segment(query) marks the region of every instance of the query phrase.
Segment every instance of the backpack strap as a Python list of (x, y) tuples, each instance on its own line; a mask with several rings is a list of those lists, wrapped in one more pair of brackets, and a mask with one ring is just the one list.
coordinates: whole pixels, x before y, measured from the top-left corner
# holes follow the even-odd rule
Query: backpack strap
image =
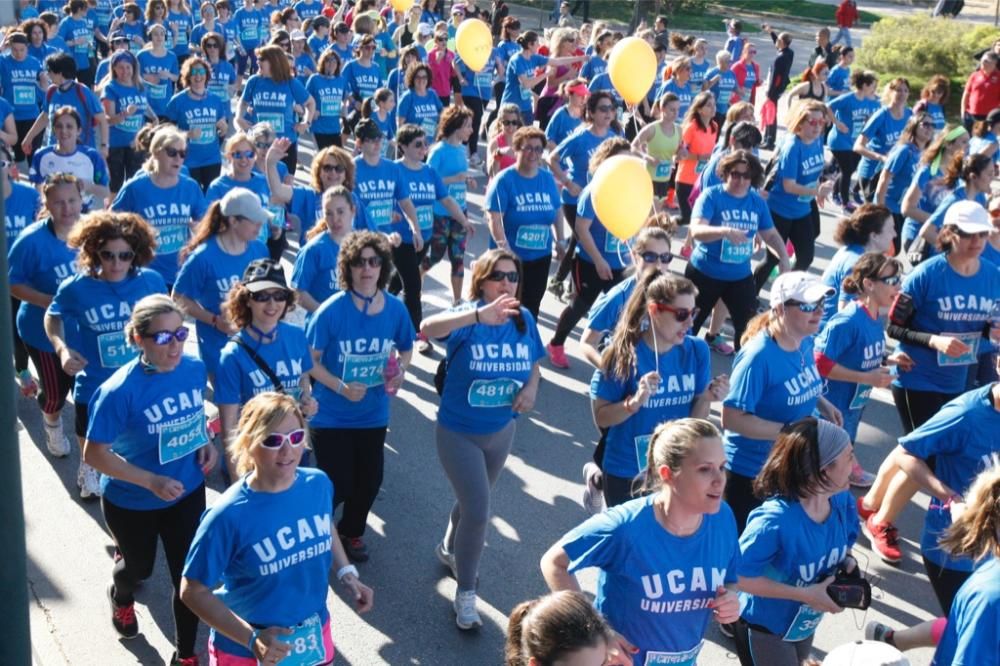
[(281, 382), (264, 359), (243, 340), (238, 333), (230, 337), (229, 340), (234, 342), (245, 350), (250, 357), (255, 363), (265, 374), (272, 383), (276, 392), (284, 394), (285, 391)]

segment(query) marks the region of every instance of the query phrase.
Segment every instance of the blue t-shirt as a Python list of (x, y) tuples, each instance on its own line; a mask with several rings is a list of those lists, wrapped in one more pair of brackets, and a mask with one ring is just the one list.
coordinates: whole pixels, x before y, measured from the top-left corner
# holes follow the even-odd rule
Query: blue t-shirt
[[(287, 205), (287, 212), (298, 217), (304, 229), (308, 230), (315, 224), (323, 220), (324, 216), (322, 209), (322, 195), (312, 188), (294, 185), (292, 198)], [(355, 218), (353, 224), (353, 230), (364, 230), (379, 231), (371, 222), (364, 204), (355, 192), (351, 192), (355, 210)]]
[(323, 3), (319, 0), (300, 0), (293, 5), (296, 12), (300, 17), (302, 19), (312, 18), (320, 14), (323, 8)]
[[(766, 577), (781, 583), (798, 587), (805, 587), (816, 583), (833, 574), (855, 543), (858, 533), (858, 517), (854, 498), (848, 490), (830, 497), (830, 515), (820, 524), (807, 515), (800, 502), (778, 497), (770, 498), (750, 513), (747, 525), (739, 540), (743, 561), (737, 573), (744, 578)], [(790, 599), (770, 598), (740, 593), (741, 617), (750, 623), (760, 625), (787, 641), (801, 641), (812, 635), (824, 614)]]
[[(931, 165), (920, 163), (910, 184), (916, 184), (922, 194), (917, 205), (921, 210), (929, 214), (934, 213), (946, 197), (952, 193), (952, 189), (945, 185), (941, 171), (934, 171)], [(904, 247), (917, 236), (923, 223), (910, 217), (906, 217), (901, 235)]]
[[(438, 423), (452, 431), (469, 434), (488, 434), (500, 431), (516, 416), (512, 410), (512, 404), (519, 390), (530, 378), (534, 365), (546, 355), (533, 315), (522, 307), (521, 314), (524, 325), (524, 333), (518, 332), (514, 322), (510, 321), (500, 326), (475, 324), (455, 330), (447, 338), (448, 370), (438, 412)], [(458, 305), (454, 311), (466, 311), (486, 305), (483, 301)]]
[(856, 93), (848, 92), (830, 101), (828, 105), (835, 117), (849, 128), (849, 133), (841, 133), (837, 126), (833, 125), (827, 137), (827, 145), (834, 151), (852, 151), (854, 143), (861, 133), (872, 114), (879, 109), (879, 103), (875, 100), (867, 98), (859, 99)]
[(304, 85), (307, 83), (309, 77), (316, 73), (316, 64), (311, 55), (304, 51), (294, 58), (294, 72), (297, 79)]
[(33, 120), (37, 118), (44, 102), (43, 93), (38, 83), (40, 76), (44, 71), (40, 62), (31, 56), (26, 56), (23, 61), (16, 61), (11, 54), (0, 55), (0, 86), (3, 92), (3, 97), (14, 107), (14, 115), (16, 121)]
[[(733, 62), (738, 61), (740, 58), (746, 41), (741, 35), (730, 35), (725, 42), (724, 48), (730, 55)], [(712, 77), (711, 73), (705, 77), (711, 79)]]
[[(233, 285), (239, 282), (246, 268), (253, 260), (267, 258), (269, 254), (266, 245), (256, 240), (250, 241), (241, 255), (232, 255), (222, 250), (217, 236), (211, 236), (188, 255), (176, 276), (174, 292), (189, 298), (214, 315), (221, 315), (221, 307)], [(215, 375), (219, 361), (219, 355), (229, 337), (211, 325), (200, 321), (196, 322), (200, 355), (210, 375)]]
[(79, 39), (83, 39), (83, 43), (71, 46), (69, 52), (73, 57), (78, 71), (90, 69), (89, 57), (89, 50), (95, 38), (93, 29), (89, 27), (87, 21), (83, 19), (76, 19), (71, 16), (66, 16), (59, 24), (57, 33), (66, 43)]
[(935, 131), (940, 131), (944, 129), (946, 122), (944, 110), (940, 104), (929, 102), (923, 102), (923, 111), (929, 115), (934, 125)]
[(574, 118), (569, 111), (568, 106), (562, 105), (551, 117), (545, 131), (547, 141), (555, 145), (559, 145), (563, 141), (578, 128), (579, 128), (582, 122), (582, 118)]
[(311, 349), (322, 351), (321, 364), (332, 374), (348, 384), (359, 382), (367, 385), (367, 391), (360, 401), (352, 402), (320, 382), (314, 384), (314, 396), (319, 404), (319, 411), (310, 421), (311, 426), (319, 428), (376, 428), (386, 426), (389, 418), (389, 397), (385, 391), (384, 371), (393, 349), (403, 352), (411, 350), (416, 333), (404, 304), (399, 298), (383, 291), (384, 307), (377, 315), (365, 314), (353, 302), (350, 292), (340, 292), (327, 299), (315, 312), (306, 329), (306, 335)]
[(341, 134), (342, 130), (341, 122), (343, 101), (347, 93), (344, 77), (337, 77), (314, 74), (307, 80), (306, 89), (315, 101), (316, 107), (318, 113), (312, 125), (313, 132), (320, 134)]
[(706, 74), (712, 65), (706, 60), (705, 60), (699, 64), (694, 59), (690, 59), (691, 71), (690, 83), (692, 87), (700, 91), (706, 78)]
[(96, 390), (90, 404), (86, 439), (91, 443), (110, 446), (113, 452), (141, 469), (179, 481), (185, 487), (182, 496), (171, 502), (162, 500), (150, 491), (132, 483), (102, 475), (101, 484), (104, 499), (121, 508), (141, 511), (161, 509), (175, 504), (204, 485), (204, 475), (194, 453), (203, 446), (211, 445), (206, 428), (203, 394), (207, 379), (204, 364), (192, 357), (183, 356), (176, 368), (169, 372), (146, 372), (138, 357), (119, 369)]
[(465, 82), (461, 89), (461, 95), (465, 98), (474, 98), (488, 101), (492, 95), (492, 88), (496, 55), (495, 47), (490, 55), (486, 65), (478, 72), (472, 71), (465, 63), (460, 56), (456, 55), (455, 64)]
[(707, 219), (710, 227), (730, 227), (745, 231), (748, 239), (742, 243), (732, 243), (726, 238), (708, 242), (697, 241), (691, 259), (693, 267), (712, 278), (731, 282), (745, 279), (751, 275), (751, 259), (753, 252), (753, 239), (759, 231), (773, 228), (773, 221), (767, 202), (755, 191), (751, 190), (743, 197), (735, 197), (727, 192), (724, 185), (716, 185), (703, 190), (696, 201), (692, 214), (692, 219)]
[(116, 284), (82, 274), (77, 274), (61, 283), (46, 313), (59, 318), (80, 332), (74, 347), (88, 362), (74, 378), (74, 403), (87, 405), (96, 389), (120, 367), (129, 362), (138, 355), (138, 349), (127, 342), (124, 333), (125, 324), (130, 320), (133, 306), (143, 297), (153, 294), (164, 294), (168, 291), (162, 277), (153, 270), (140, 268)]
[[(989, 131), (987, 131), (984, 136), (970, 136), (968, 148), (969, 154), (985, 153), (990, 147), (998, 147), (998, 140), (996, 135)], [(993, 151), (993, 159), (994, 163), (1000, 163), (1000, 149)]]
[(304, 105), (310, 96), (304, 85), (296, 79), (279, 83), (270, 78), (254, 75), (247, 81), (241, 99), (244, 103), (252, 108), (249, 117), (252, 123), (266, 122), (270, 123), (276, 134), (280, 137), (288, 139), (293, 143), (297, 142), (298, 137), (293, 127), (296, 122), (296, 116), (293, 108), (294, 104)]
[[(190, 13), (182, 12), (169, 11), (167, 15), (167, 20), (166, 24), (173, 46), (173, 51), (178, 57), (187, 56), (190, 51), (190, 34), (193, 27), (193, 19)], [(172, 32), (175, 26), (177, 30), (176, 35)]]
[(82, 122), (80, 143), (92, 148), (96, 148), (96, 135), (94, 131), (94, 120), (103, 110), (97, 97), (91, 89), (81, 83), (73, 82), (66, 91), (51, 85), (45, 96), (45, 110), (49, 119), (47, 146), (56, 144), (52, 125), (55, 112), (63, 106), (69, 106), (77, 110)]
[(207, 204), (201, 189), (197, 182), (181, 174), (177, 184), (169, 188), (161, 188), (155, 185), (148, 174), (142, 173), (127, 182), (119, 192), (111, 206), (112, 210), (138, 213), (156, 230), (158, 247), (150, 267), (160, 273), (169, 286), (177, 280), (179, 252), (188, 241), (191, 233), (191, 222), (200, 220), (207, 210)]
[(716, 104), (717, 114), (723, 114), (728, 111), (733, 94), (739, 86), (735, 75), (730, 68), (724, 72), (720, 72), (718, 67), (712, 67), (706, 74), (706, 79), (710, 80), (719, 75), (719, 80), (710, 90), (715, 98)]
[(794, 195), (784, 191), (784, 179), (790, 179), (801, 186), (813, 188), (817, 187), (824, 168), (824, 157), (823, 144), (819, 139), (807, 144), (796, 136), (790, 140), (786, 140), (779, 151), (776, 181), (768, 199), (769, 208), (775, 214), (788, 219), (797, 220), (810, 214), (811, 204), (815, 197), (811, 195)]
[(168, 51), (162, 56), (156, 56), (149, 50), (142, 50), (137, 57), (139, 64), (140, 74), (144, 77), (148, 74), (160, 75), (158, 83), (151, 83), (143, 77), (143, 83), (149, 103), (156, 115), (165, 116), (168, 103), (174, 94), (176, 84), (163, 74), (168, 73), (175, 75), (179, 74), (178, 56), (172, 51)]
[[(910, 454), (923, 460), (934, 457), (933, 473), (940, 481), (960, 495), (964, 495), (978, 475), (991, 466), (991, 457), (1000, 452), (1000, 412), (994, 407), (992, 392), (996, 385), (992, 383), (964, 393), (946, 404), (935, 414), (914, 431), (899, 440), (899, 444)], [(926, 559), (941, 567), (956, 571), (971, 572), (974, 568), (972, 559), (953, 557), (939, 546), (938, 541), (952, 524), (950, 512), (937, 497), (931, 496), (925, 517), (921, 543), (921, 552)]]
[[(581, 126), (555, 147), (561, 163), (567, 165), (566, 175), (573, 183), (582, 188), (590, 181), (589, 162), (594, 152), (605, 140), (617, 136), (616, 132), (610, 128), (604, 136), (596, 136), (588, 127)], [(578, 203), (576, 197), (571, 195), (567, 189), (561, 188), (562, 203), (574, 205)]]
[(521, 53), (517, 53), (509, 59), (505, 73), (505, 88), (501, 100), (501, 104), (510, 103), (517, 105), (524, 114), (531, 115), (533, 104), (532, 90), (523, 88), (519, 77), (523, 75), (534, 77), (536, 68), (545, 67), (548, 62), (548, 57), (537, 54), (526, 57)]
[(996, 558), (990, 557), (980, 565), (959, 589), (953, 602), (945, 630), (938, 645), (931, 666), (996, 666), (1000, 651), (1000, 566)]
[(42, 206), (40, 195), (36, 189), (22, 183), (11, 180), (11, 193), (5, 200), (5, 229), (8, 248), (12, 248), (14, 242), (27, 227), (34, 222)]
[(673, 78), (664, 82), (659, 88), (656, 94), (657, 99), (661, 98), (668, 92), (676, 95), (679, 99), (679, 105), (678, 118), (685, 117), (695, 95), (693, 90), (691, 81), (682, 86)]
[[(871, 115), (861, 133), (868, 138), (867, 148), (874, 152), (885, 155), (898, 140), (912, 113), (911, 109), (904, 108), (902, 118), (898, 120), (893, 117), (888, 108), (883, 106)], [(867, 178), (873, 178), (882, 168), (882, 162), (862, 157), (859, 166), (858, 177)]]
[(850, 67), (838, 64), (829, 70), (826, 84), (830, 91), (847, 91), (850, 87), (849, 83), (851, 74)]
[[(730, 391), (724, 401), (724, 406), (734, 408), (769, 421), (787, 423), (812, 415), (823, 389), (823, 381), (813, 360), (813, 339), (809, 337), (803, 339), (798, 350), (789, 352), (782, 349), (772, 337), (765, 332), (756, 336), (742, 347), (735, 358), (730, 384)], [(729, 469), (733, 472), (749, 478), (756, 477), (768, 456), (773, 442), (769, 440), (753, 439), (729, 430), (724, 431), (724, 442)]]
[(639, 649), (633, 658), (634, 666), (657, 663), (695, 665), (712, 612), (710, 605), (718, 588), (736, 582), (741, 560), (734, 517), (731, 509), (724, 501), (716, 514), (704, 514), (700, 528), (690, 536), (678, 537), (668, 532), (657, 521), (653, 495), (632, 500), (591, 517), (563, 537), (559, 543), (568, 556), (570, 573), (593, 566), (601, 569), (597, 586), (596, 607), (606, 617), (613, 628)]
[(146, 122), (145, 110), (150, 105), (145, 90), (130, 86), (126, 86), (112, 79), (103, 89), (101, 96), (102, 101), (107, 100), (113, 103), (113, 115), (121, 115), (131, 104), (137, 108), (132, 115), (126, 117), (116, 124), (109, 126), (109, 146), (113, 148), (128, 147), (132, 145), (137, 134)]
[(607, 71), (608, 63), (603, 57), (593, 56), (584, 64), (580, 72), (580, 76), (588, 81), (588, 82)]
[(609, 290), (598, 297), (588, 314), (587, 328), (600, 332), (609, 332), (613, 330), (619, 320), (627, 302), (637, 282), (637, 276), (633, 274), (620, 282)]
[(440, 98), (430, 89), (422, 96), (411, 90), (406, 90), (400, 99), (396, 111), (397, 118), (403, 122), (410, 123), (420, 126), (428, 137), (435, 137), (438, 121), (443, 108)]
[(892, 177), (886, 190), (885, 199), (885, 205), (892, 212), (896, 214), (902, 214), (901, 204), (903, 198), (912, 181), (915, 172), (920, 159), (920, 150), (914, 143), (895, 145), (891, 150), (884, 168)]
[[(315, 614), (319, 618), (314, 627), (318, 651), (323, 652), (321, 629), (330, 616), (326, 606), (329, 575), (333, 561), (331, 550), (333, 486), (326, 474), (320, 470), (300, 467), (290, 488), (276, 493), (253, 491), (244, 478), (231, 485), (203, 515), (184, 564), (183, 577), (198, 581), (210, 589), (222, 584), (214, 593), (234, 614), (258, 627), (273, 626), (294, 628)], [(247, 648), (212, 629), (211, 640), (216, 648), (236, 657), (253, 659)]]
[[(421, 163), (418, 169), (414, 170), (407, 167), (401, 158), (398, 163), (402, 190), (413, 205), (416, 211), (422, 239), (426, 243), (431, 237), (436, 202), (449, 196), (449, 191), (438, 171), (427, 164)], [(413, 232), (408, 222), (402, 216), (402, 212), (398, 211), (400, 219), (392, 225), (393, 230), (400, 233), (403, 243), (413, 244)], [(464, 146), (459, 146), (459, 150), (465, 151)]]
[(374, 96), (375, 91), (385, 83), (379, 66), (373, 62), (370, 66), (364, 66), (360, 60), (352, 60), (343, 67), (341, 75), (345, 81), (348, 92), (360, 101)]
[(894, 382), (894, 386), (915, 390), (958, 395), (965, 387), (966, 367), (977, 362), (980, 346), (984, 344), (983, 331), (1000, 290), (1000, 268), (981, 259), (978, 272), (971, 276), (961, 276), (949, 265), (946, 255), (937, 255), (920, 263), (903, 281), (902, 291), (913, 299), (914, 314), (908, 326), (914, 330), (931, 334), (956, 336), (971, 347), (971, 351), (962, 357), (952, 358), (929, 348), (904, 342), (900, 342), (899, 349), (910, 356), (915, 364), (911, 370), (900, 373)]
[[(465, 174), (469, 171), (468, 152), (464, 144), (452, 145), (446, 141), (439, 141), (432, 145), (427, 158), (427, 163), (442, 179), (460, 174)], [(452, 197), (463, 211), (467, 211), (467, 186), (466, 179), (464, 178), (457, 182), (450, 183), (445, 185), (448, 195)], [(450, 217), (450, 213), (441, 203), (435, 201), (433, 207), (434, 215), (440, 217)]]
[(848, 300), (842, 293), (843, 280), (851, 274), (854, 266), (865, 251), (864, 247), (857, 245), (846, 245), (837, 251), (826, 268), (821, 278), (822, 282), (827, 286), (835, 290), (835, 294), (825, 299), (823, 307), (823, 316), (821, 320), (821, 328), (838, 312), (840, 301)]
[(188, 134), (187, 149), (188, 153), (184, 163), (191, 169), (221, 163), (222, 158), (216, 124), (221, 120), (225, 120), (228, 114), (228, 104), (214, 95), (208, 93), (201, 99), (194, 98), (188, 90), (183, 90), (172, 97), (165, 110), (165, 115), (181, 129), (186, 132), (196, 128), (201, 131), (199, 137), (195, 138)]
[[(300, 379), (312, 369), (313, 364), (303, 329), (284, 322), (278, 322), (276, 339), (266, 344), (254, 340), (244, 329), (235, 334), (262, 359), (281, 383), (282, 391), (298, 400), (301, 394)], [(230, 339), (222, 349), (214, 382), (214, 399), (217, 404), (244, 404), (259, 393), (276, 390), (271, 380), (244, 348)]]
[[(9, 249), (9, 285), (24, 285), (47, 295), (54, 295), (61, 282), (74, 274), (77, 252), (56, 236), (49, 218), (28, 225)], [(44, 330), (43, 321), (45, 309), (22, 300), (17, 313), (16, 324), (18, 333), (27, 344), (42, 351), (53, 352), (53, 347)]]
[[(325, 231), (311, 238), (299, 251), (295, 260), (290, 280), (290, 287), (307, 293), (320, 304), (339, 290), (339, 279), (337, 263), (340, 245)], [(312, 312), (307, 312), (305, 321), (307, 326), (313, 315)]]
[(650, 438), (657, 425), (662, 422), (690, 416), (695, 401), (706, 389), (710, 381), (711, 361), (708, 345), (704, 340), (688, 335), (683, 343), (657, 355), (642, 339), (635, 344), (636, 368), (625, 380), (599, 369), (595, 369), (590, 388), (590, 400), (601, 399), (614, 404), (637, 392), (639, 379), (648, 372), (658, 371), (661, 377), (658, 393), (650, 396), (637, 412), (621, 423), (610, 427), (607, 433), (602, 470), (615, 476), (631, 479), (645, 469)]
[(267, 27), (269, 20), (268, 14), (265, 10), (249, 9), (240, 6), (233, 14), (230, 23), (235, 25), (237, 32), (237, 39), (245, 51), (249, 52), (259, 46), (262, 40), (268, 39)]
[[(560, 204), (558, 189), (551, 173), (540, 169), (533, 178), (527, 178), (518, 173), (516, 164), (502, 171), (490, 181), (485, 197), (487, 210), (501, 214), (506, 239), (510, 248), (525, 262), (543, 258), (551, 254), (552, 246), (551, 226), (555, 221)], [(490, 247), (496, 247), (491, 238)]]
[(381, 158), (376, 166), (370, 166), (360, 154), (354, 159), (356, 169), (355, 180), (356, 186), (355, 191), (365, 208), (371, 226), (381, 232), (390, 233), (394, 230), (392, 224), (393, 212), (399, 201), (407, 198), (407, 194), (403, 188), (403, 180), (398, 163)]
[[(608, 231), (598, 217), (594, 206), (592, 193), (589, 183), (581, 192), (577, 206), (577, 220), (585, 219), (590, 220), (589, 231), (597, 249), (600, 254), (613, 270), (621, 270), (631, 264), (628, 246)], [(594, 260), (580, 244), (578, 250), (580, 259), (594, 265)]]
[(221, 59), (220, 61), (211, 65), (211, 77), (207, 84), (207, 88), (210, 94), (222, 100), (225, 104), (227, 118), (232, 117), (232, 110), (229, 103), (231, 98), (230, 92), (230, 88), (237, 80), (236, 72), (231, 63)]
[[(867, 372), (880, 367), (885, 349), (885, 333), (881, 322), (876, 318), (872, 318), (868, 311), (856, 301), (852, 301), (832, 317), (822, 330), (816, 340), (815, 350), (849, 370)], [(872, 386), (827, 378), (826, 398), (839, 409), (844, 417), (844, 428), (854, 441), (862, 413), (870, 397)]]

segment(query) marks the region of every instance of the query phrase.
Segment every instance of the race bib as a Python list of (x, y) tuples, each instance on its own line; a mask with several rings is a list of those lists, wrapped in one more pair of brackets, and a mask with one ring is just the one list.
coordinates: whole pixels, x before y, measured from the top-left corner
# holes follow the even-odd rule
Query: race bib
[(627, 248), (617, 237), (610, 233), (606, 233), (605, 237), (604, 248), (605, 253), (612, 256), (621, 257), (624, 251), (627, 257)]
[(707, 165), (708, 161), (706, 160), (698, 160), (696, 165), (695, 170), (698, 174), (702, 173)]
[(158, 242), (157, 253), (162, 255), (165, 254), (173, 254), (179, 252), (187, 242), (189, 237), (189, 230), (186, 226), (178, 225), (171, 225), (156, 229)]
[(977, 354), (979, 343), (981, 340), (981, 333), (976, 332), (972, 333), (941, 333), (940, 335), (957, 338), (970, 347), (970, 351), (958, 357), (951, 357), (941, 352), (937, 352), (937, 362), (940, 367), (953, 366), (961, 366), (975, 364), (977, 361)]
[(669, 178), (672, 167), (672, 161), (662, 161), (657, 164), (655, 170), (654, 179), (663, 180)]
[(289, 635), (281, 636), (280, 640), (289, 644), (291, 649), (288, 655), (280, 661), (283, 666), (316, 666), (326, 662), (326, 654), (322, 632), (323, 626), (318, 614), (313, 614), (303, 622), (290, 628), (293, 632)]
[(214, 123), (199, 123), (199, 124), (191, 126), (191, 129), (197, 128), (201, 130), (200, 135), (196, 138), (189, 138), (189, 142), (194, 145), (210, 145), (213, 143), (217, 143), (216, 129)]
[(131, 133), (136, 133), (141, 129), (144, 118), (144, 111), (137, 111), (136, 113), (125, 118), (117, 127), (126, 132)]
[(13, 85), (13, 92), (14, 104), (18, 106), (27, 105), (34, 105), (37, 97), (36, 93), (37, 89), (34, 85)]
[(344, 366), (342, 376), (342, 380), (347, 383), (354, 382), (359, 382), (370, 388), (384, 384), (384, 372), (389, 356), (388, 352), (372, 354), (345, 354)]
[(100, 334), (97, 338), (101, 367), (108, 368), (118, 368), (130, 361), (139, 353), (135, 347), (127, 344), (123, 331)]
[(226, 81), (212, 81), (208, 87), (209, 92), (214, 96), (224, 100), (228, 100), (228, 93)]
[(324, 117), (339, 117), (341, 112), (342, 104), (342, 99), (331, 99), (325, 98), (321, 100), (320, 111), (320, 115)]
[(515, 396), (522, 386), (521, 382), (508, 378), (500, 378), (491, 380), (483, 379), (474, 380), (470, 386), (468, 393), (468, 402), (471, 407), (490, 408), (512, 406)]
[(526, 101), (530, 101), (533, 99), (532, 94), (532, 90), (522, 87), (521, 92), (521, 96), (522, 100)]
[(159, 436), (159, 460), (162, 465), (184, 457), (209, 443), (206, 427), (204, 411), (200, 409), (188, 418), (178, 423), (164, 425), (160, 427)]
[(378, 201), (367, 204), (367, 209), (369, 217), (378, 229), (388, 228), (392, 220), (392, 201)]
[(492, 87), (492, 72), (485, 70), (476, 74), (475, 74), (473, 83), (481, 97), (485, 98), (484, 91), (490, 91)]
[(155, 84), (146, 82), (146, 86), (148, 91), (148, 97), (151, 99), (155, 99), (159, 100), (167, 98), (167, 84), (164, 83), (160, 84)]
[(456, 202), (461, 209), (466, 210), (466, 201), (467, 187), (465, 182), (458, 182), (456, 183), (452, 183), (448, 185), (448, 193)]
[[(810, 202), (815, 198), (811, 195), (804, 195), (796, 197), (799, 202), (806, 203)], [(805, 186), (811, 188), (816, 188), (818, 185), (818, 181), (815, 181)]]
[(647, 651), (644, 666), (664, 665), (679, 666), (695, 666), (703, 641), (701, 641), (693, 648), (689, 650), (681, 652), (671, 652)]
[(178, 30), (176, 44), (179, 46), (183, 46), (188, 44), (188, 36), (186, 27), (181, 26)]
[(421, 127), (429, 140), (433, 140), (437, 129), (437, 120), (433, 118), (423, 118), (421, 121)]
[(419, 224), (419, 228), (423, 231), (429, 230), (433, 228), (433, 206), (429, 205), (422, 205), (420, 206), (416, 206), (417, 219)]
[(515, 247), (527, 250), (545, 250), (549, 248), (549, 235), (550, 231), (548, 225), (523, 225), (517, 229), (515, 243)]
[(806, 604), (802, 604), (799, 609), (789, 628), (783, 638), (784, 641), (793, 642), (797, 642), (805, 639), (811, 636), (815, 631), (823, 616), (823, 613), (815, 610)]
[(285, 133), (285, 115), (278, 113), (272, 113), (256, 112), (257, 122), (265, 122), (270, 123), (276, 134), (280, 135)]
[(638, 470), (645, 470), (647, 466), (648, 446), (651, 439), (651, 435), (641, 435), (634, 438), (634, 445)]
[(753, 252), (753, 244), (750, 240), (740, 243), (733, 243), (727, 238), (723, 237), (721, 246), (720, 259), (722, 263), (735, 264), (743, 264), (751, 259)]
[(864, 408), (868, 401), (873, 389), (872, 385), (858, 384), (853, 397), (849, 406), (849, 410), (860, 410)]
[(258, 27), (256, 23), (249, 25), (243, 26), (240, 32), (240, 37), (241, 41), (256, 42), (259, 38), (258, 31)]

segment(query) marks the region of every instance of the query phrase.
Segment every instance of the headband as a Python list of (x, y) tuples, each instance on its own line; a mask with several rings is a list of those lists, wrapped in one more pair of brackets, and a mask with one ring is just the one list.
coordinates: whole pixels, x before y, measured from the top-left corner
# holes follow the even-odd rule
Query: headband
[[(955, 141), (960, 137), (968, 134), (968, 132), (963, 125), (958, 125), (950, 131), (944, 136), (944, 140), (949, 143)], [(932, 173), (939, 173), (944, 151), (940, 150), (931, 163)]]
[(850, 438), (845, 430), (827, 421), (820, 419), (817, 420), (818, 434), (817, 438), (821, 468), (828, 466), (851, 445)]

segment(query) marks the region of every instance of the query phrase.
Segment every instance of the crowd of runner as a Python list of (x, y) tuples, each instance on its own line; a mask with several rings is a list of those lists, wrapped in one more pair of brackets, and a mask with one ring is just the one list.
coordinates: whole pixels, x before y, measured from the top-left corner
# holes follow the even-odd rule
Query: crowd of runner
[[(724, 48), (711, 54), (707, 40), (670, 32), (664, 15), (633, 26), (657, 57), (657, 77), (639, 105), (625, 105), (607, 70), (620, 31), (572, 16), (590, 2), (556, 2), (550, 30), (525, 30), (503, 0), (479, 7), (475, 0), (215, 0), (20, 0), (21, 24), (4, 29), (0, 48), (0, 181), (3, 187), (17, 376), (22, 395), (37, 399), (51, 456), (77, 456), (80, 498), (97, 499), (116, 550), (107, 595), (113, 627), (123, 639), (138, 635), (134, 591), (152, 572), (161, 541), (173, 585), (174, 665), (196, 666), (198, 623), (210, 625), (209, 661), (220, 666), (330, 663), (336, 631), (325, 602), (331, 570), (363, 613), (375, 599), (355, 564), (367, 562), (366, 522), (382, 483), (391, 404), (406, 384), (413, 352), (437, 356), (435, 441), (455, 499), (435, 554), (456, 580), (455, 622), (462, 631), (482, 626), (476, 595), (494, 487), (515, 440), (519, 415), (534, 412), (543, 364), (569, 369), (568, 341), (583, 321), (574, 362), (594, 366), (588, 402), (598, 444), (583, 471), (583, 505), (593, 516), (556, 541), (540, 561), (551, 594), (513, 609), (505, 658), (508, 664), (695, 664), (709, 621), (719, 623), (744, 665), (795, 666), (808, 660), (822, 615), (844, 610), (831, 585), (863, 587), (852, 547), (862, 534), (888, 564), (904, 558), (895, 519), (919, 490), (931, 496), (919, 549), (941, 613), (937, 621), (896, 629), (872, 622), (865, 636), (904, 649), (936, 645), (935, 664), (1000, 664), (1000, 383), (1000, 200), (990, 192), (1000, 158), (1000, 38), (962, 72), (941, 72), (917, 92), (908, 81), (854, 68), (855, 3), (836, 6), (837, 34), (824, 27), (796, 57), (792, 35), (763, 26), (775, 49), (762, 54), (732, 18)], [(655, 195), (648, 221), (632, 238), (617, 238), (600, 219), (591, 177), (608, 160), (625, 154), (644, 160)], [(874, 388), (890, 389), (904, 435), (875, 470), (864, 470), (852, 453)], [(484, 69), (470, 70), (455, 44), (464, 21), (487, 22), (495, 40)], [(451, 308), (425, 313), (424, 275), (447, 257)], [(837, 252), (821, 275), (813, 265), (822, 210), (835, 216)], [(565, 301), (550, 339), (543, 339), (536, 320), (544, 299)], [(594, 566), (601, 570), (594, 603), (581, 594), (574, 573)], [(947, 113), (952, 76), (967, 76), (956, 124)], [(205, 479), (218, 466), (228, 488), (207, 508)], [(72, 391), (74, 447), (64, 432), (63, 410)], [(471, 235), (488, 234), (489, 250), (466, 257)], [(712, 377), (712, 354), (733, 358), (730, 372)], [(469, 192), (485, 185), (483, 209), (469, 205)], [(197, 356), (184, 353), (189, 331), (197, 338)]]

